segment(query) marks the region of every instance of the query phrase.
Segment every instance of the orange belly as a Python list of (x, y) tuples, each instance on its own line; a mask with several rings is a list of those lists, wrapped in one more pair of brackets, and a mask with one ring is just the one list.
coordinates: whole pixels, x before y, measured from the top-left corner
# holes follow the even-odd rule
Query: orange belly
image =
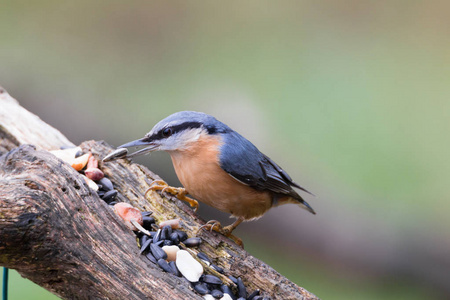
[(230, 213), (234, 216), (246, 219), (253, 219), (261, 216), (272, 206), (272, 198), (269, 192), (262, 192), (245, 185), (233, 178), (220, 167), (218, 150), (221, 142), (219, 136), (203, 136), (189, 148), (179, 151), (171, 151), (170, 153), (176, 173), (180, 181), (188, 192), (191, 195), (200, 201), (224, 212)]

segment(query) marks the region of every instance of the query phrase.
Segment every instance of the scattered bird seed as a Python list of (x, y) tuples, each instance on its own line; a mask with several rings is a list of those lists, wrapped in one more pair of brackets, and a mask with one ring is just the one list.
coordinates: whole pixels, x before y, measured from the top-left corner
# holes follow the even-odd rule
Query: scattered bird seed
[(172, 243), (176, 245), (179, 244), (179, 240), (180, 241), (178, 233), (174, 232), (170, 235), (170, 241), (171, 239)]
[(154, 244), (160, 247), (164, 246), (164, 240), (161, 240), (155, 243)]
[(118, 193), (118, 191), (113, 189), (114, 190), (110, 190), (106, 192), (102, 198), (104, 201), (108, 203), (114, 200), (116, 197)]
[(201, 239), (197, 237), (193, 237), (186, 239), (183, 243), (188, 247), (195, 247), (200, 245), (201, 243)]
[(146, 254), (146, 256), (149, 260), (155, 264), (157, 264), (157, 260), (155, 258), (152, 254), (153, 253), (149, 252)]
[(71, 166), (72, 166), (75, 170), (80, 171), (87, 165), (89, 158), (93, 155), (89, 152), (85, 154), (74, 159)]
[(215, 289), (211, 291), (211, 295), (215, 298), (217, 299), (221, 299), (224, 295), (223, 292), (217, 289)]
[(145, 211), (141, 213), (143, 217), (146, 217), (151, 215), (154, 213), (151, 211)]
[(189, 252), (185, 250), (180, 250), (177, 252), (176, 259), (176, 265), (179, 270), (184, 277), (191, 282), (197, 282), (203, 273), (203, 268), (201, 264), (193, 258)]
[(256, 290), (248, 296), (247, 300), (252, 300), (257, 296), (259, 296), (260, 292), (260, 290), (258, 289)]
[(113, 190), (114, 188), (113, 184), (112, 184), (111, 180), (106, 177), (104, 177), (98, 181), (98, 185), (99, 183), (102, 187), (102, 189), (106, 191)]
[(170, 260), (169, 265), (172, 269), (173, 270), (172, 274), (177, 275), (175, 276), (181, 277), (182, 275), (178, 269), (176, 265), (175, 261), (171, 261)]
[(172, 235), (172, 229), (169, 225), (165, 225), (167, 226), (162, 227), (161, 232), (161, 237), (159, 237), (163, 240), (169, 239), (170, 235), (171, 233)]
[(147, 240), (142, 246), (140, 250), (140, 254), (141, 254), (148, 250), (150, 245), (152, 242), (152, 240), (151, 239), (147, 239)]
[(233, 277), (235, 276), (229, 275), (228, 277), (231, 281), (237, 285), (237, 281), (238, 283), (237, 278)]
[(51, 153), (60, 159), (72, 165), (73, 162), (77, 156), (76, 156), (78, 152), (81, 152), (82, 154), (82, 151), (80, 147), (76, 147), (74, 148), (70, 148), (59, 150), (53, 150), (49, 152)]
[(198, 258), (202, 260), (209, 266), (211, 264), (211, 260), (210, 259), (206, 254), (202, 252), (198, 252), (197, 255)]
[(160, 227), (163, 227), (168, 225), (173, 229), (178, 229), (180, 227), (180, 223), (181, 219), (177, 218), (177, 219), (166, 220), (159, 223)]
[(173, 245), (171, 246), (164, 246), (163, 245), (162, 250), (164, 250), (167, 255), (167, 260), (170, 261), (175, 261), (176, 259), (176, 255), (179, 250), (180, 250), (178, 246)]
[(159, 241), (160, 241), (161, 233), (161, 229), (158, 229), (158, 230), (154, 236), (153, 237), (153, 242), (155, 243)]
[(172, 273), (172, 269), (169, 265), (167, 261), (164, 259), (162, 258), (157, 261), (157, 262), (160, 267), (165, 271), (169, 273)]
[(128, 149), (124, 148), (118, 148), (106, 156), (104, 157), (102, 161), (105, 162), (111, 161), (116, 159), (125, 157), (128, 153)]
[(151, 230), (152, 228), (152, 224), (155, 224), (155, 219), (152, 217), (147, 216), (143, 216), (143, 227), (148, 230)]
[(92, 155), (91, 155), (88, 160), (86, 167), (86, 169), (91, 168), (98, 168), (98, 160)]
[(153, 243), (150, 246), (150, 250), (153, 255), (157, 260), (162, 259), (167, 259), (167, 255), (165, 251), (160, 247), (157, 245)]
[(203, 296), (203, 299), (208, 300), (215, 300), (215, 299), (211, 294), (207, 294)]
[(87, 168), (84, 172), (86, 176), (87, 177), (92, 180), (95, 181), (97, 181), (104, 177), (104, 173), (99, 169), (95, 167), (89, 167), (91, 168)]
[(154, 231), (149, 231), (149, 237), (153, 239), (153, 238), (156, 234), (158, 232)]
[(247, 296), (247, 292), (244, 284), (241, 278), (239, 278), (241, 277), (237, 278), (237, 283), (239, 295), (239, 297), (241, 297), (245, 299)]
[(173, 231), (177, 233), (179, 237), (179, 241), (182, 242), (183, 242), (188, 239), (188, 236), (186, 232), (179, 230), (177, 230)]
[[(83, 155), (84, 154), (82, 150), (80, 148), (79, 151), (76, 152), (74, 157), (77, 158)], [(79, 149), (77, 148), (79, 147), (75, 148), (75, 149)]]
[(139, 233), (139, 243), (141, 246), (145, 244), (147, 242), (145, 241), (151, 240), (150, 236), (143, 234), (140, 233), (142, 232), (137, 232), (138, 235)]
[(97, 184), (95, 182), (84, 175), (81, 176), (83, 177), (85, 181), (88, 185), (93, 191), (97, 192), (99, 188)]
[(217, 276), (208, 274), (209, 275), (204, 275), (203, 277), (203, 281), (207, 283), (212, 284), (221, 285), (222, 283), (221, 278), (220, 280)]
[(209, 265), (215, 270), (220, 273), (222, 274), (224, 273), (224, 269), (214, 264)]
[(210, 292), (206, 284), (201, 282), (196, 284), (195, 283), (194, 290), (196, 291), (200, 294), (203, 295), (208, 294)]
[(236, 298), (227, 293), (224, 293), (224, 296), (220, 299), (223, 300), (236, 300)]
[(114, 208), (115, 212), (124, 220), (126, 224), (130, 229), (134, 231), (138, 229), (131, 222), (132, 220), (136, 222), (138, 225), (142, 226), (142, 216), (139, 210), (128, 203), (120, 202), (116, 204), (115, 203)]
[(221, 287), (222, 292), (225, 294), (233, 295), (233, 298), (235, 298), (233, 293), (230, 287), (224, 284), (222, 284)]

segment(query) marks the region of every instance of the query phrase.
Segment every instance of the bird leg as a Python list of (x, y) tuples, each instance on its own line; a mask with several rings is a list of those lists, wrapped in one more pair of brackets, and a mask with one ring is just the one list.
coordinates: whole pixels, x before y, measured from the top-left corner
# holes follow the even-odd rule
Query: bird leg
[(243, 247), (243, 243), (241, 239), (233, 235), (232, 236), (232, 232), (244, 219), (242, 218), (238, 218), (235, 222), (230, 225), (223, 227), (222, 226), (220, 222), (216, 220), (211, 220), (209, 221), (205, 224), (200, 227), (201, 229), (203, 228), (207, 230), (214, 231), (218, 232), (231, 239), (237, 244), (242, 247)]
[(194, 212), (196, 212), (199, 206), (198, 201), (195, 200), (187, 196), (187, 191), (183, 188), (178, 188), (170, 186), (164, 181), (162, 180), (154, 180), (150, 185), (149, 189), (145, 192), (145, 196), (146, 196), (148, 192), (153, 191), (161, 190), (162, 193), (167, 192), (173, 195), (179, 199), (180, 200), (188, 202), (190, 206), (194, 208)]

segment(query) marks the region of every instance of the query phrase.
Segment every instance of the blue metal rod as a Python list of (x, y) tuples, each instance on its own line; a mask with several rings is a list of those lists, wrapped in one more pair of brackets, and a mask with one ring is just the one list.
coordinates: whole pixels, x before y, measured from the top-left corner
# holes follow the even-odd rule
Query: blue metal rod
[(3, 285), (2, 298), (3, 300), (7, 300), (8, 298), (8, 281), (9, 269), (5, 267), (3, 269)]

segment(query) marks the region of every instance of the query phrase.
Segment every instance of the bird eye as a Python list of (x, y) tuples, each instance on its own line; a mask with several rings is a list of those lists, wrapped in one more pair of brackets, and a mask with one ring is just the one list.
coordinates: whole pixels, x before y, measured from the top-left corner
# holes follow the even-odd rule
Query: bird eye
[(167, 137), (171, 136), (173, 132), (171, 128), (165, 128), (162, 132), (163, 137)]

